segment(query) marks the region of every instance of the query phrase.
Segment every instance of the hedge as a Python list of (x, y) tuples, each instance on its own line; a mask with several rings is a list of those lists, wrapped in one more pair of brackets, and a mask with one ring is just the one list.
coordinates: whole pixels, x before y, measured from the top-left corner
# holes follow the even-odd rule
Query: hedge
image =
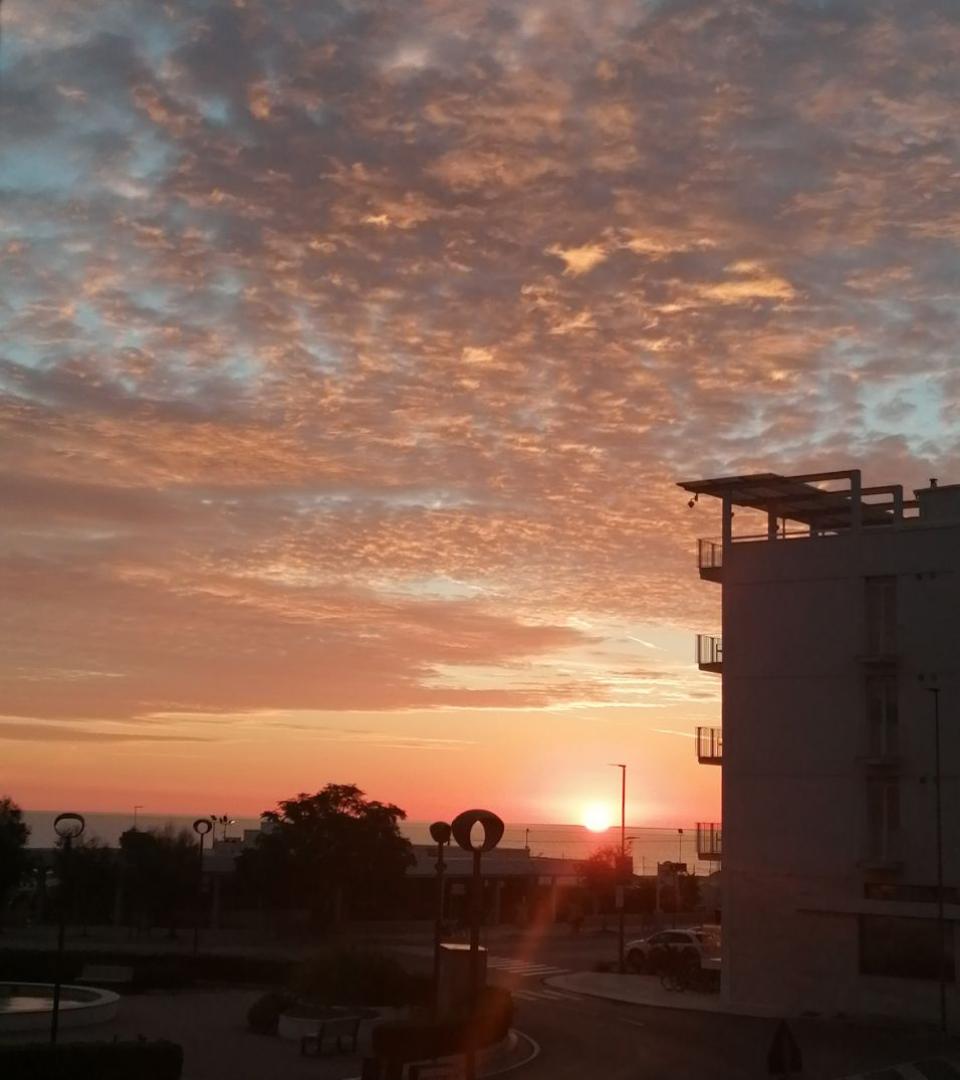
[[(133, 968), (133, 978), (128, 990), (179, 988), (189, 986), (198, 981), (257, 984), (282, 984), (289, 980), (295, 967), (293, 961), (250, 957), (201, 954), (195, 957), (181, 954), (146, 954), (117, 950), (66, 951), (63, 961), (63, 982), (77, 981), (86, 965), (115, 965)], [(53, 982), (55, 974), (56, 955), (50, 951), (22, 949), (1, 949), (0, 954), (0, 979), (8, 981), (37, 982)]]
[(431, 1059), (478, 1049), (495, 1044), (507, 1036), (512, 1022), (513, 1007), (510, 992), (498, 987), (487, 987), (482, 992), (476, 1008), (472, 1013), (456, 1017), (439, 1019), (428, 1016), (406, 1020), (387, 1021), (375, 1026), (372, 1032), (372, 1050), (378, 1058), (393, 1062), (406, 1062)]
[(0, 1075), (5, 1080), (180, 1080), (183, 1064), (183, 1049), (177, 1044), (164, 1040), (144, 1042), (95, 1042), (63, 1043), (53, 1046), (44, 1043), (30, 1044), (0, 1045)]
[(305, 961), (295, 973), (291, 984), (294, 991), (301, 998), (319, 1004), (365, 1006), (394, 1006), (430, 1001), (431, 983), (429, 978), (411, 976), (393, 956), (357, 947), (327, 951)]

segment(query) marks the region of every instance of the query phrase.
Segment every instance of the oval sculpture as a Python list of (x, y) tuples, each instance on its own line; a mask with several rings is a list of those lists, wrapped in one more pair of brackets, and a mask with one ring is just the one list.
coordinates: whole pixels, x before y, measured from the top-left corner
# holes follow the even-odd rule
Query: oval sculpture
[[(495, 813), (481, 809), (472, 809), (463, 812), (454, 819), (451, 825), (453, 836), (459, 846), (465, 850), (486, 852), (494, 849), (501, 840), (504, 830), (504, 823)], [(472, 829), (477, 824), (482, 825), (484, 834), (481, 844), (476, 846), (472, 843), (471, 836)]]

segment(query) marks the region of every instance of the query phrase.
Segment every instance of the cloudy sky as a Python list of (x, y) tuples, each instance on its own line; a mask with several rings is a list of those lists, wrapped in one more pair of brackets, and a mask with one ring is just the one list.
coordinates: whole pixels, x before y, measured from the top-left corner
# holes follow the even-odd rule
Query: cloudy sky
[(423, 818), (481, 803), (514, 820), (575, 820), (586, 801), (617, 801), (616, 760), (631, 764), (631, 819), (681, 824), (719, 813), (719, 771), (696, 765), (691, 732), (719, 719), (719, 681), (692, 665), (692, 632), (717, 628), (719, 587), (697, 580), (693, 542), (718, 530), (709, 505), (690, 510), (674, 481), (729, 473), (862, 466), (869, 483), (960, 479), (957, 146), (960, 16), (955, 0), (470, 0), (157, 0), (8, 0), (3, 4), (0, 328), (0, 499), (4, 536), (0, 562), (0, 785), (29, 807), (257, 811), (296, 791), (349, 780)]

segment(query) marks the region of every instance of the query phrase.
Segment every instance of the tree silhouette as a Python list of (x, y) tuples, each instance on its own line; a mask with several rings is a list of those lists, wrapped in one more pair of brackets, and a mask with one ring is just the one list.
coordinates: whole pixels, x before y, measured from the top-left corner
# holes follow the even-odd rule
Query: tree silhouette
[(31, 862), (26, 847), (30, 829), (23, 820), (21, 808), (7, 795), (0, 799), (0, 929), (2, 929), (4, 912), (11, 896), (19, 886), (30, 868)]
[(179, 913), (193, 904), (196, 891), (199, 853), (193, 834), (183, 829), (178, 831), (168, 826), (161, 829), (142, 830), (129, 829), (120, 836), (124, 900), (138, 927), (166, 924), (171, 936), (175, 936)]
[(68, 904), (68, 917), (81, 925), (85, 935), (88, 926), (106, 924), (111, 920), (119, 871), (118, 851), (107, 846), (96, 836), (73, 841), (68, 860), (62, 842), (58, 843), (56, 874), (59, 885), (57, 892), (57, 904)]
[(413, 859), (409, 842), (400, 835), (398, 823), (407, 816), (399, 807), (367, 799), (357, 786), (330, 784), (313, 795), (299, 793), (296, 798), (279, 802), (277, 810), (263, 814), (265, 826), (255, 847), (241, 853), (236, 867), (242, 889), (254, 892), (270, 906), (307, 908), (318, 925), (340, 922), (348, 908), (352, 914), (369, 914), (397, 908), (399, 884)]

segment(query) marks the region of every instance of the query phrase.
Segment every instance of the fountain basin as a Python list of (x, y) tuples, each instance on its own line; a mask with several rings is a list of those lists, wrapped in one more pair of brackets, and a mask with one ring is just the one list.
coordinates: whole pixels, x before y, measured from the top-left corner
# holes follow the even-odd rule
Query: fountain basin
[[(0, 1033), (46, 1030), (50, 1028), (54, 986), (49, 983), (0, 982)], [(116, 1016), (120, 997), (112, 991), (89, 987), (61, 985), (59, 1028), (80, 1027), (109, 1021)]]

